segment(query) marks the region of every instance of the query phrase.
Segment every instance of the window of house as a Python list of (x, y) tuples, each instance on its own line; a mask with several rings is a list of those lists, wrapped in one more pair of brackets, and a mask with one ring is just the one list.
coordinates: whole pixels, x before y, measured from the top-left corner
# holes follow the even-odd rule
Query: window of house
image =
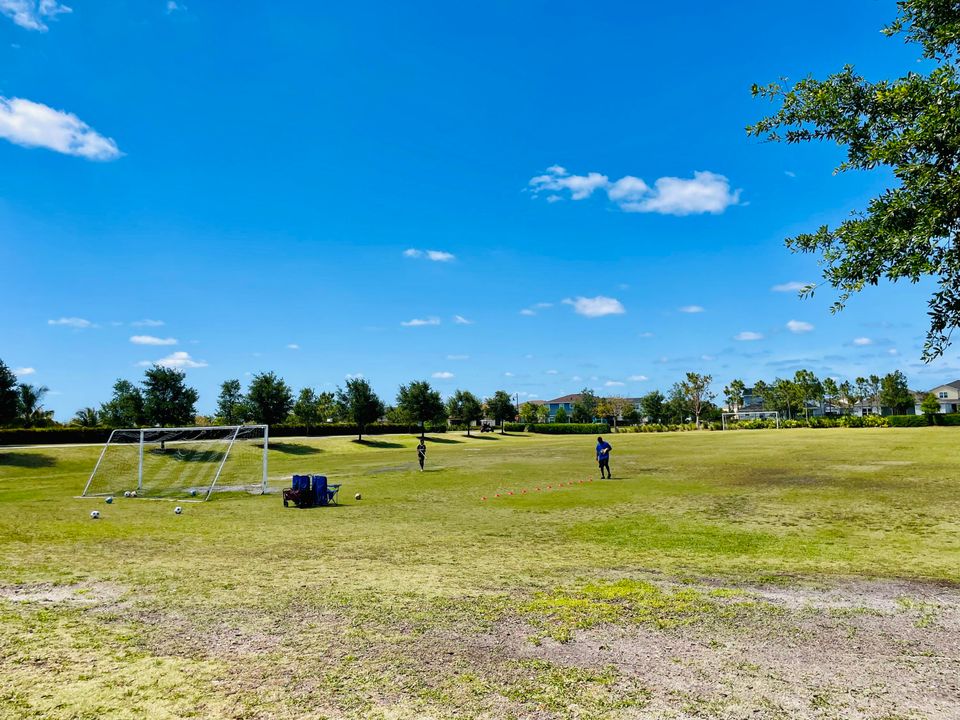
[(941, 399), (945, 399), (948, 397), (948, 393), (944, 391), (942, 391), (938, 393), (938, 397)]

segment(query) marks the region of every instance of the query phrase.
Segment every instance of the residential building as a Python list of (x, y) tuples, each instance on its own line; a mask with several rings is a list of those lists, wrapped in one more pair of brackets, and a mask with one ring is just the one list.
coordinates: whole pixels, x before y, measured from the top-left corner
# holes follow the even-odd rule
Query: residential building
[[(960, 380), (935, 387), (929, 391), (940, 403), (940, 413), (955, 413), (960, 411)], [(920, 405), (928, 393), (917, 393), (917, 401), (915, 409), (915, 414), (921, 414)]]

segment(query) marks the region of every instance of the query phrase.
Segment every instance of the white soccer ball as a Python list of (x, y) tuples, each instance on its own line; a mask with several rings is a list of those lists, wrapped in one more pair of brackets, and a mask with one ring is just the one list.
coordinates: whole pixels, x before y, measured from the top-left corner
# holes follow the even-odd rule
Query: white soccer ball
[(105, 502), (108, 504), (112, 504), (113, 500), (113, 496), (109, 496), (105, 498)]
[(179, 514), (178, 515), (182, 513), (182, 507), (178, 506), (174, 509), (175, 514)]
[(131, 491), (130, 493), (130, 497), (134, 498), (137, 497), (137, 492), (135, 491)]
[(96, 510), (95, 510), (90, 513), (91, 520), (92, 519), (98, 519), (100, 516), (100, 512)]
[(354, 497), (355, 497), (355, 500), (361, 500), (361, 495), (360, 493), (356, 493)]
[(195, 489), (191, 489), (189, 493), (191, 497), (192, 496), (196, 496), (197, 494), (197, 490)]
[(125, 498), (129, 498), (131, 495), (130, 491), (124, 491), (124, 496)]

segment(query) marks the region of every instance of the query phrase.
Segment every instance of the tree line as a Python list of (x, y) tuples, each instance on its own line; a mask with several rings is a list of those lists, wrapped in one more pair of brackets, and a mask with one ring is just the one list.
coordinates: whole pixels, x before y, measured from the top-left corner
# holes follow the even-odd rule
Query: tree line
[[(506, 391), (499, 390), (484, 400), (466, 390), (457, 390), (444, 402), (440, 393), (424, 380), (413, 381), (400, 386), (393, 404), (389, 405), (379, 398), (365, 378), (350, 378), (333, 392), (317, 392), (312, 388), (303, 388), (296, 394), (283, 378), (272, 372), (263, 372), (252, 376), (245, 392), (239, 379), (226, 380), (221, 384), (214, 418), (198, 417), (196, 409), (199, 393), (188, 385), (184, 371), (156, 365), (147, 369), (139, 384), (120, 378), (114, 383), (111, 398), (99, 406), (81, 408), (69, 423), (74, 426), (119, 428), (191, 426), (198, 423), (236, 425), (248, 423), (302, 425), (308, 428), (324, 423), (338, 422), (356, 424), (360, 438), (366, 426), (381, 420), (398, 425), (417, 426), (423, 435), (429, 425), (452, 423), (468, 428), (486, 417), (502, 424), (517, 417), (517, 409)], [(12, 371), (0, 359), (0, 426), (45, 427), (56, 425), (52, 412), (42, 409), (42, 398), (48, 389), (18, 382)]]

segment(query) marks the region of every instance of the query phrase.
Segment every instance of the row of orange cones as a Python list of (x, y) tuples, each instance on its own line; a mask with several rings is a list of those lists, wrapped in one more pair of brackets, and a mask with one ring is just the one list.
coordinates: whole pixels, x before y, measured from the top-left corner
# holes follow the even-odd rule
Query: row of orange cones
[[(575, 485), (587, 483), (592, 483), (592, 477), (585, 480), (573, 481), (566, 483), (560, 483), (555, 487), (559, 488), (566, 487), (571, 487)], [(502, 494), (498, 493), (493, 496), (497, 498), (503, 496), (513, 496), (519, 494), (527, 494), (529, 491), (525, 488), (517, 493), (510, 491)], [(554, 489), (554, 485), (547, 485), (544, 489), (549, 490)], [(543, 489), (536, 486), (532, 492), (539, 492)], [(480, 501), (484, 501), (488, 500), (487, 496), (482, 496)]]

